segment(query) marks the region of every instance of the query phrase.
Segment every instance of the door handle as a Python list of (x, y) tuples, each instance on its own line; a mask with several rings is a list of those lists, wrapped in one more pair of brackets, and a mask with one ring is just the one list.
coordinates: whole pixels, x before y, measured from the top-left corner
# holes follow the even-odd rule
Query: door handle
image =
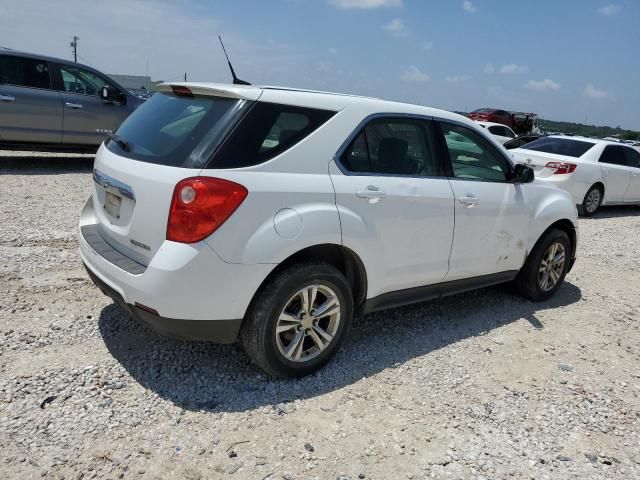
[(83, 108), (83, 105), (81, 104), (74, 103), (70, 102), (66, 102), (65, 105), (70, 108), (75, 109), (79, 109)]
[(365, 189), (356, 191), (357, 198), (369, 199), (370, 203), (375, 203), (386, 196), (386, 193), (377, 187), (370, 185)]
[(479, 203), (479, 199), (476, 197), (472, 195), (466, 195), (468, 196), (463, 196), (459, 197), (459, 202), (465, 205), (469, 208), (473, 207)]
[(0, 101), (7, 102), (13, 102), (15, 101), (15, 97), (13, 96), (0, 94)]

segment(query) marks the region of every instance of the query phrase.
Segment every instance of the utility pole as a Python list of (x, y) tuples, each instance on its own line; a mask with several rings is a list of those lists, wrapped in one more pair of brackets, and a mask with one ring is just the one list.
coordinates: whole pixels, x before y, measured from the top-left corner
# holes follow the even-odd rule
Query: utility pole
[(187, 82), (187, 73), (185, 73), (184, 76), (184, 82)]
[(74, 60), (75, 63), (77, 63), (77, 48), (79, 37), (74, 35), (73, 37), (73, 41), (70, 44), (73, 50)]

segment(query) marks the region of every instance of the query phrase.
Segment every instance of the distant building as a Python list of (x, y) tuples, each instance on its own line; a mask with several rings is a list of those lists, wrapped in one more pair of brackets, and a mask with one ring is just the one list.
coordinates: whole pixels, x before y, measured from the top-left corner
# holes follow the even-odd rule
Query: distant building
[(124, 75), (113, 74), (109, 74), (109, 78), (110, 77), (128, 90), (137, 95), (143, 95), (147, 93), (151, 88), (153, 83), (150, 77), (146, 76)]

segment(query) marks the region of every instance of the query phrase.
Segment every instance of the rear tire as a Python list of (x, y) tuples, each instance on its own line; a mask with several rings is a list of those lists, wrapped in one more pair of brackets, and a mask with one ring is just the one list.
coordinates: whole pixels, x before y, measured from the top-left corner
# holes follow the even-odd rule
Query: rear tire
[(599, 208), (602, 202), (603, 198), (603, 192), (601, 187), (597, 185), (593, 185), (586, 193), (582, 203), (578, 208), (578, 212), (581, 216), (586, 217), (590, 217), (594, 215)]
[(351, 326), (353, 315), (353, 297), (350, 285), (342, 273), (327, 263), (314, 261), (294, 264), (273, 276), (259, 291), (245, 317), (240, 334), (242, 345), (253, 362), (271, 375), (283, 378), (293, 378), (305, 376), (319, 369), (327, 363), (339, 349), (344, 341)]
[(572, 246), (568, 236), (563, 230), (551, 229), (539, 239), (516, 278), (514, 283), (517, 290), (520, 294), (533, 301), (543, 301), (549, 299), (560, 287), (567, 273), (571, 260)]

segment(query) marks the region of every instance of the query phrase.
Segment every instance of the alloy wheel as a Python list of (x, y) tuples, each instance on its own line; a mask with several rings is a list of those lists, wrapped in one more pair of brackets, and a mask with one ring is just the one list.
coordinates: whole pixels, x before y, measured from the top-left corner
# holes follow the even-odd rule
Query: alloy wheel
[(601, 198), (601, 194), (599, 189), (595, 188), (590, 191), (588, 195), (587, 195), (585, 208), (588, 213), (593, 213), (598, 207), (600, 203)]
[(325, 285), (314, 284), (297, 291), (288, 301), (277, 319), (275, 335), (278, 348), (281, 354), (290, 361), (297, 362), (306, 362), (316, 357), (329, 346), (335, 337), (341, 320), (341, 306), (337, 295), (332, 289)]
[(566, 259), (566, 251), (564, 245), (560, 242), (553, 242), (547, 249), (544, 254), (539, 268), (538, 277), (538, 283), (541, 289), (546, 292), (551, 290), (556, 286), (562, 275)]

